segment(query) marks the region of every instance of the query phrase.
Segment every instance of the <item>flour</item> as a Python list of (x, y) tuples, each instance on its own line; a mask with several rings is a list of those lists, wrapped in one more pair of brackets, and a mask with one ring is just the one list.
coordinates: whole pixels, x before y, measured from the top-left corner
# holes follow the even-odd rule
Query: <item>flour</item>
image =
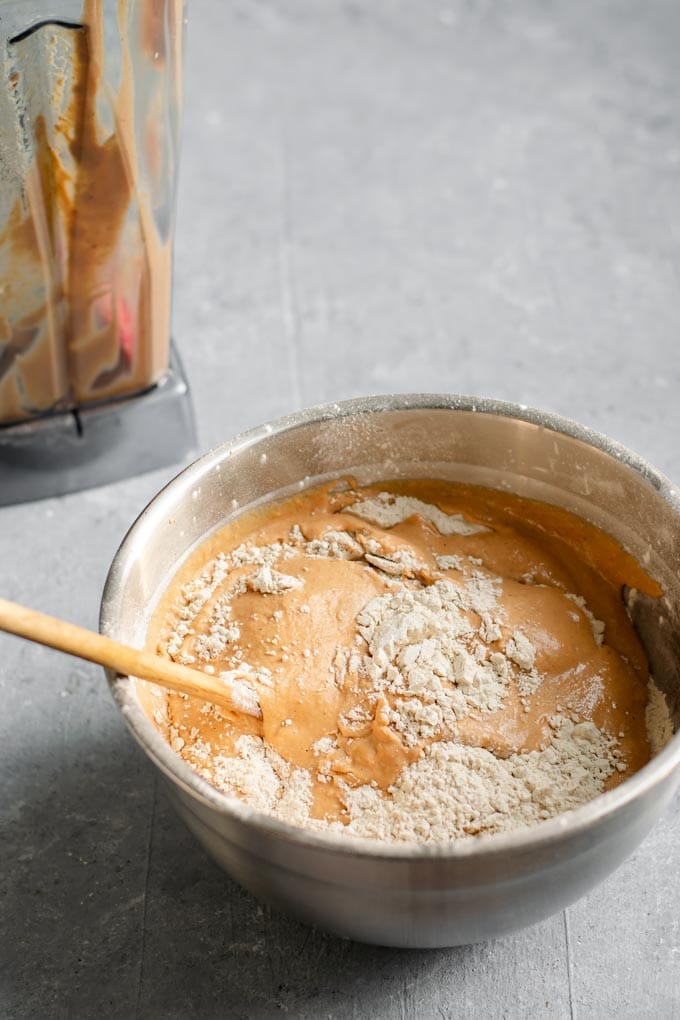
[(520, 631), (514, 631), (512, 637), (507, 641), (505, 649), (507, 657), (517, 664), (523, 671), (531, 671), (535, 662), (535, 649), (533, 645), (526, 636)]
[(487, 611), (480, 613), (481, 620), (480, 625), (480, 635), (483, 641), (489, 644), (499, 641), (502, 637), (502, 631), (499, 619), (493, 616)]
[(437, 507), (410, 496), (400, 496), (385, 492), (381, 492), (375, 496), (357, 502), (347, 507), (345, 511), (385, 528), (390, 528), (416, 515), (435, 526), (441, 535), (460, 535), (465, 536), (489, 531), (488, 527), (470, 522), (461, 514), (448, 515)]
[[(228, 554), (220, 553), (206, 565), (197, 577), (182, 587), (174, 611), (176, 620), (166, 646), (167, 653), (173, 658), (179, 655), (183, 642), (191, 634), (193, 622), (227, 578), (234, 567), (246, 566), (271, 567), (281, 558), (289, 558), (295, 554), (295, 546), (277, 542), (264, 546), (255, 546), (250, 543), (244, 543)], [(214, 631), (209, 635), (215, 639), (215, 646), (223, 651), (227, 642), (235, 640), (235, 631), (220, 634), (221, 627), (228, 627), (229, 601), (236, 595), (245, 591), (244, 583), (240, 582), (223, 596), (213, 610)], [(205, 659), (209, 646), (204, 642), (198, 642), (197, 655)]]
[(470, 835), (489, 834), (528, 826), (586, 803), (602, 791), (616, 764), (616, 741), (604, 736), (592, 723), (574, 724), (565, 718), (553, 717), (553, 738), (543, 751), (515, 754), (506, 759), (498, 758), (485, 749), (452, 743), (437, 743), (417, 762), (405, 768), (386, 798), (367, 785), (347, 793), (350, 814), (349, 831), (354, 834), (386, 841), (409, 841), (440, 843)]
[(596, 619), (594, 615), (587, 605), (585, 600), (582, 596), (572, 593), (567, 593), (566, 597), (576, 604), (581, 610), (588, 620), (590, 624), (596, 643), (600, 646), (604, 643), (605, 625), (603, 621)]
[(304, 547), (307, 554), (313, 556), (354, 560), (361, 559), (364, 554), (364, 548), (353, 535), (346, 531), (339, 531), (331, 529), (326, 532), (321, 539), (312, 540), (306, 543)]
[(440, 554), (435, 556), (435, 560), (440, 569), (444, 570), (453, 569), (460, 571), (463, 570), (463, 556), (453, 554), (445, 555)]
[(481, 616), (496, 612), (497, 617), (502, 618), (503, 610), (498, 604), (502, 588), (502, 579), (473, 570), (471, 577), (462, 584), (458, 583), (453, 584), (452, 596), (457, 602), (461, 609), (470, 610)]
[(281, 594), (302, 587), (304, 583), (302, 579), (276, 571), (270, 566), (265, 564), (254, 574), (248, 578), (247, 583), (248, 588), (255, 592), (263, 594)]
[(405, 550), (399, 550), (388, 556), (381, 556), (368, 552), (365, 555), (366, 562), (389, 575), (397, 577), (408, 575), (413, 576), (425, 569), (423, 564), (412, 554)]
[(533, 644), (522, 631), (515, 630), (506, 643), (505, 649), (506, 657), (519, 667), (519, 672), (517, 676), (517, 685), (520, 698), (526, 712), (530, 712), (530, 696), (536, 692), (543, 681), (543, 676), (535, 669), (536, 650)]
[(179, 603), (176, 608), (177, 620), (167, 645), (168, 654), (173, 658), (179, 653), (183, 642), (190, 632), (192, 622), (208, 601), (216, 589), (227, 577), (230, 565), (229, 559), (223, 555), (219, 555), (207, 566), (197, 578), (184, 586), (181, 591)]
[(224, 792), (238, 796), (258, 810), (283, 819), (293, 824), (304, 825), (308, 819), (311, 802), (311, 779), (308, 772), (292, 767), (259, 737), (242, 735), (236, 742), (237, 755), (229, 757), (221, 755), (215, 758), (211, 778)]
[(313, 751), (315, 755), (324, 754), (328, 754), (334, 751), (338, 745), (335, 737), (331, 735), (327, 736), (323, 737), (316, 741), (313, 746)]
[(232, 592), (229, 596), (218, 599), (214, 604), (207, 634), (196, 637), (194, 644), (194, 651), (198, 658), (206, 662), (223, 654), (228, 645), (239, 639), (240, 629), (231, 618), (231, 606)]
[(245, 712), (256, 716), (261, 714), (260, 705), (256, 688), (253, 685), (253, 680), (259, 679), (261, 683), (268, 684), (263, 671), (252, 672), (252, 677), (242, 671), (235, 670), (221, 671), (218, 677), (224, 681), (229, 690), (232, 701), (239, 708)]
[(250, 565), (271, 567), (282, 558), (287, 559), (294, 555), (296, 551), (295, 543), (286, 543), (279, 541), (262, 546), (257, 546), (248, 541), (238, 547), (230, 554), (225, 557), (227, 564), (238, 567)]
[(655, 685), (654, 680), (650, 678), (648, 685), (648, 700), (646, 708), (646, 724), (652, 756), (658, 754), (667, 744), (673, 736), (673, 725), (670, 717), (666, 700), (662, 691)]
[[(421, 589), (403, 588), (372, 599), (357, 616), (357, 631), (366, 643), (366, 652), (358, 665), (360, 672), (371, 681), (374, 695), (389, 693), (391, 697), (390, 721), (409, 747), (435, 736), (453, 735), (456, 731), (456, 721), (473, 710), (488, 712), (497, 710), (503, 703), (512, 675), (506, 656), (499, 652), (489, 652), (483, 636), (500, 637), (500, 627), (489, 611), (502, 612), (498, 602), (502, 587), (501, 578), (476, 575), (458, 583), (443, 578)], [(482, 615), (477, 623), (470, 611)]]

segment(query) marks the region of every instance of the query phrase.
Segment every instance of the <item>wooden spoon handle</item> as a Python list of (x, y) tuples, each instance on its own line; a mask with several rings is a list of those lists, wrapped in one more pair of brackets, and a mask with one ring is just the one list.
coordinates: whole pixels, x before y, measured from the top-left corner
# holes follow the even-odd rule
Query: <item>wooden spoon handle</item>
[(232, 688), (224, 681), (159, 656), (130, 647), (105, 636), (62, 620), (0, 598), (0, 629), (13, 634), (112, 669), (121, 674), (149, 680), (173, 691), (191, 695), (238, 713), (262, 718), (261, 710), (254, 693), (251, 697), (249, 687), (236, 696)]

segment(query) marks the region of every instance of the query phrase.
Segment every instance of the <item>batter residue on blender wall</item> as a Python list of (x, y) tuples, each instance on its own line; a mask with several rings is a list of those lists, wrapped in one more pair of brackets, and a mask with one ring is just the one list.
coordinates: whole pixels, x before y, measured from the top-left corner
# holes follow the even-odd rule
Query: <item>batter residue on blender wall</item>
[(116, 48), (105, 34), (106, 19), (115, 18), (116, 5), (99, 0), (84, 0), (80, 22), (71, 27), (45, 23), (9, 42), (3, 64), (8, 86), (0, 107), (6, 153), (13, 153), (3, 172), (5, 218), (0, 217), (0, 423), (8, 423), (53, 410), (61, 410), (143, 390), (163, 376), (168, 364), (174, 158), (172, 123), (177, 121), (180, 95), (182, 0), (144, 0), (139, 6), (120, 0), (117, 6)]

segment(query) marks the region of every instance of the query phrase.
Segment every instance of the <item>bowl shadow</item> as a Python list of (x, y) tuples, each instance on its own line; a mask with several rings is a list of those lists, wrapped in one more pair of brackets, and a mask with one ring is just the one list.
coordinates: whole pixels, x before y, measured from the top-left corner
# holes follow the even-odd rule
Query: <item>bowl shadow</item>
[(206, 854), (174, 812), (153, 767), (116, 724), (100, 737), (86, 736), (74, 747), (42, 744), (12, 777), (12, 797), (0, 824), (3, 865), (1, 871), (4, 1016), (187, 1017), (257, 1018), (289, 1014), (296, 1017), (403, 1016), (437, 1015), (455, 988), (472, 990), (489, 966), (498, 975), (515, 971), (542, 944), (558, 954), (564, 949), (561, 917), (497, 942), (443, 950), (403, 950), (358, 944), (314, 929), (261, 903), (226, 876)]

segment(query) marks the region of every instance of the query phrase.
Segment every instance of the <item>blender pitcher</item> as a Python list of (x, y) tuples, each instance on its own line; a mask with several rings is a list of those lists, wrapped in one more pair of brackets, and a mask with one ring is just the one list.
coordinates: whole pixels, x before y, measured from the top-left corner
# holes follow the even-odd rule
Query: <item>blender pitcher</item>
[(4, 426), (60, 412), (76, 411), (142, 392), (157, 383), (168, 370), (172, 247), (181, 91), (182, 0), (0, 0), (0, 425)]

